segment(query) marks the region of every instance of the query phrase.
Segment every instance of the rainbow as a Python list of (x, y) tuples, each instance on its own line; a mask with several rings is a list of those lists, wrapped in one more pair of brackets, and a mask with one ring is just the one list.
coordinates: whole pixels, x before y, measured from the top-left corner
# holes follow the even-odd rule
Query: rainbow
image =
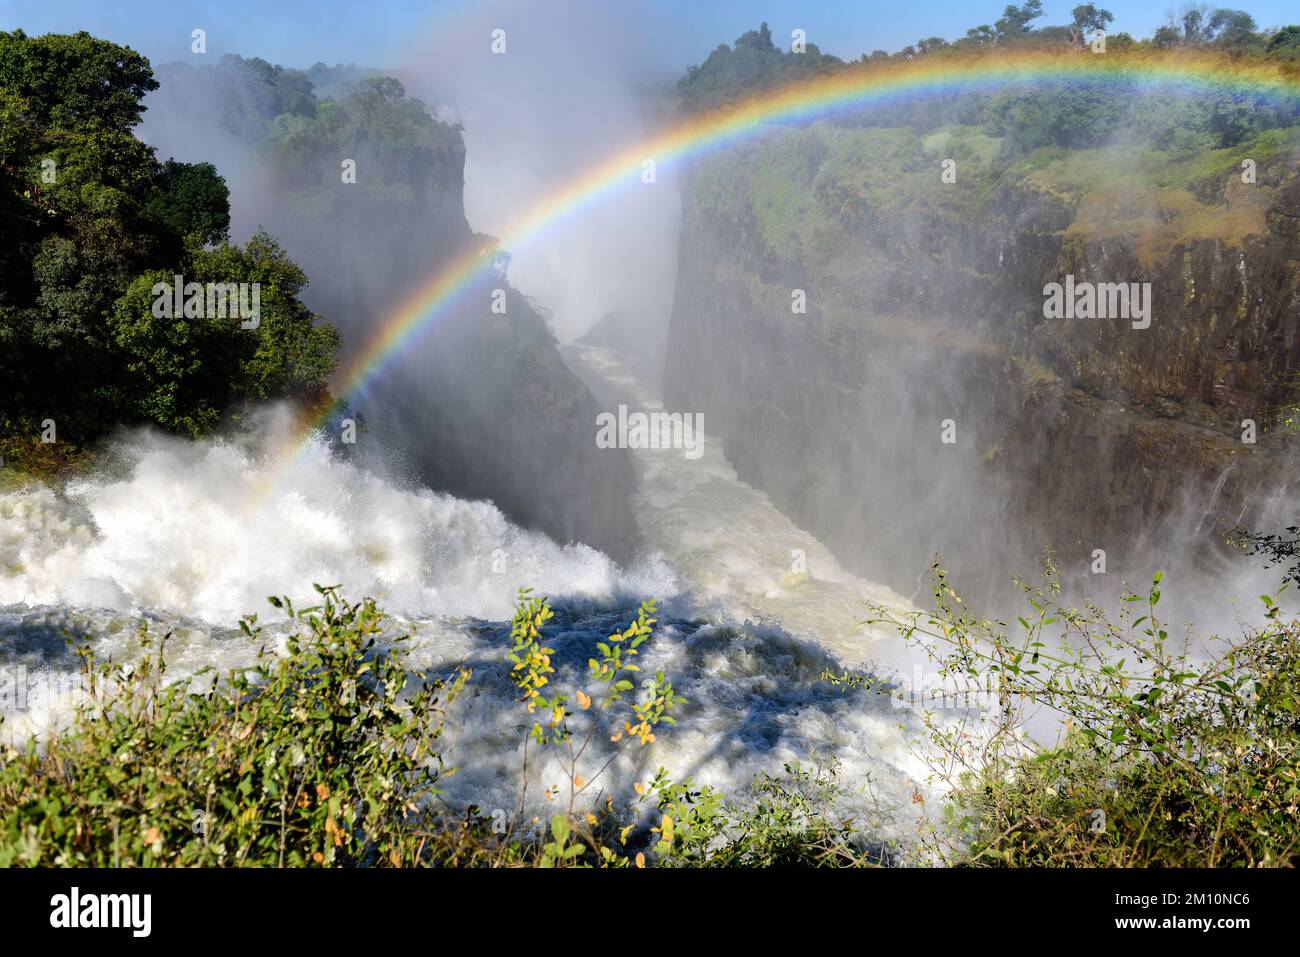
[[(498, 237), (502, 248), (522, 249), (615, 191), (640, 184), (644, 160), (653, 159), (657, 170), (752, 136), (767, 124), (808, 121), (844, 111), (920, 98), (1030, 84), (1038, 85), (1084, 81), (1128, 87), (1236, 94), (1261, 98), (1287, 105), (1300, 104), (1300, 77), (1286, 77), (1271, 65), (1243, 63), (1205, 54), (1098, 55), (1025, 52), (1021, 53), (958, 57), (932, 56), (907, 64), (867, 64), (766, 91), (754, 99), (691, 117), (651, 137), (621, 149), (596, 162), (523, 211)], [(419, 336), (474, 295), (483, 294), (484, 311), (496, 259), (489, 250), (471, 249), (447, 262), (394, 307), (371, 338), (335, 377), (334, 394), (345, 401), (358, 397)], [(267, 474), (273, 484), (310, 448), (310, 437), (324, 426), (329, 412), (316, 415), (291, 436)]]

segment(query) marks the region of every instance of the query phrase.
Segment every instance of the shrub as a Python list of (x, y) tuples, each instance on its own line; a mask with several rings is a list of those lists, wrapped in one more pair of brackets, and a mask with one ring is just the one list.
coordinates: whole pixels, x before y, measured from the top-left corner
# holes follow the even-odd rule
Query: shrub
[[(96, 661), (87, 647), (81, 649), (88, 694), (69, 728), (40, 749), (34, 739), (22, 751), (7, 746), (0, 757), (0, 865), (94, 866), (402, 864), (417, 858), (419, 831), (409, 826), (429, 798), (437, 793), (443, 708), (468, 678), (412, 682), (399, 651), (376, 652), (382, 616), (371, 600), (352, 605), (330, 588), (319, 588), (323, 604), (296, 612), (286, 600), (273, 600), (308, 629), (289, 637), (282, 656), (261, 650), (254, 666), (198, 692), (194, 680), (165, 683), (164, 636), (155, 647), (142, 626), (145, 656), (132, 667)], [(254, 615), (242, 623), (250, 639), (261, 638)]]
[[(1162, 576), (1157, 573), (1147, 594), (1126, 594), (1118, 624), (1093, 604), (1081, 609), (1065, 606), (1051, 564), (1043, 586), (1023, 586), (1032, 613), (1013, 624), (974, 617), (938, 570), (935, 611), (899, 617), (876, 607), (872, 621), (889, 621), (933, 656), (943, 676), (997, 682), (997, 703), (983, 719), (944, 720), (928, 713), (934, 773), (952, 787), (948, 833), (934, 832), (933, 843), (942, 860), (972, 866), (1288, 866), (1300, 860), (1300, 622), (1284, 620), (1274, 599), (1264, 596), (1269, 623), (1238, 641), (1173, 639), (1157, 615)], [(1054, 744), (1039, 741), (1043, 719), (1059, 721), (1060, 733)]]
[[(576, 807), (622, 751), (651, 743), (683, 701), (661, 672), (633, 686), (640, 648), (652, 637), (654, 602), (645, 602), (627, 628), (596, 644), (582, 685), (564, 692), (552, 686), (555, 670), (541, 630), (554, 616), (546, 600), (521, 592), (507, 656), (522, 706), (531, 718), (521, 752), (519, 805), (509, 821), (483, 815), (474, 805), (456, 813), (441, 800), (439, 782), (454, 770), (445, 766), (439, 744), (450, 704), (471, 676), (461, 668), (448, 681), (407, 671), (402, 636), (384, 635), (384, 617), (371, 599), (352, 605), (333, 588), (319, 588), (321, 605), (295, 611), (288, 599), (270, 599), (297, 624), (278, 653), (261, 647), (253, 665), (215, 680), (205, 671), (181, 681), (166, 681), (165, 636), (155, 643), (142, 625), (143, 657), (131, 667), (96, 660), (87, 646), (80, 649), (88, 694), (67, 728), (45, 743), (0, 749), (0, 866), (635, 866), (822, 865), (867, 862), (850, 841), (851, 824), (832, 824), (827, 816), (836, 788), (833, 768), (811, 772), (789, 765), (784, 776), (759, 776), (753, 801), (728, 802), (713, 789), (673, 783), (662, 769), (624, 805), (610, 797), (589, 811)], [(563, 804), (542, 833), (525, 814), (530, 749), (555, 749), (563, 761), (568, 786), (549, 788), (546, 798)], [(250, 640), (262, 640), (255, 615), (241, 623)]]
[(654, 850), (661, 865), (680, 867), (859, 867), (884, 862), (882, 857), (862, 851), (855, 844), (852, 821), (832, 819), (831, 806), (840, 789), (836, 765), (806, 769), (798, 764), (786, 764), (780, 777), (761, 772), (753, 782), (754, 801), (737, 803), (707, 785), (696, 789), (690, 780), (675, 785), (661, 769), (646, 794), (654, 796), (661, 820), (651, 831), (655, 837)]
[[(407, 670), (402, 635), (390, 636), (373, 601), (351, 604), (333, 588), (319, 588), (321, 605), (300, 610), (277, 598), (296, 626), (277, 653), (261, 647), (253, 665), (216, 680), (202, 672), (185, 681), (167, 681), (164, 647), (142, 628), (143, 657), (131, 667), (98, 661), (82, 647), (87, 696), (67, 728), (44, 743), (0, 749), (0, 866), (659, 866), (680, 867), (865, 866), (892, 862), (884, 848), (863, 847), (851, 821), (836, 818), (837, 768), (787, 764), (782, 775), (759, 774), (750, 794), (734, 796), (659, 771), (623, 802), (615, 794), (579, 807), (621, 752), (649, 744), (684, 703), (661, 672), (634, 685), (640, 648), (653, 636), (654, 604), (644, 603), (628, 627), (595, 644), (585, 681), (561, 691), (542, 630), (553, 617), (548, 601), (521, 592), (506, 657), (526, 715), (517, 809), (507, 820), (443, 803), (439, 784), (450, 773), (439, 745), (451, 703), (471, 676), (461, 668), (445, 680)], [(996, 702), (982, 718), (926, 716), (934, 774), (951, 788), (945, 821), (923, 836), (922, 859), (967, 866), (1285, 866), (1300, 857), (1300, 622), (1284, 619), (1271, 597), (1267, 625), (1238, 642), (1175, 642), (1157, 616), (1161, 578), (1144, 595), (1128, 594), (1118, 625), (1095, 607), (1066, 608), (1051, 568), (1044, 586), (1023, 586), (1033, 615), (1017, 619), (1019, 630), (973, 615), (938, 571), (935, 611), (899, 617), (878, 607), (872, 622), (889, 621), (932, 655), (943, 675), (996, 685)], [(557, 809), (542, 831), (526, 800), (529, 755), (553, 749), (567, 779), (543, 795)], [(1060, 722), (1057, 739), (1043, 743), (1043, 716)], [(242, 622), (250, 640), (263, 638), (255, 615)]]

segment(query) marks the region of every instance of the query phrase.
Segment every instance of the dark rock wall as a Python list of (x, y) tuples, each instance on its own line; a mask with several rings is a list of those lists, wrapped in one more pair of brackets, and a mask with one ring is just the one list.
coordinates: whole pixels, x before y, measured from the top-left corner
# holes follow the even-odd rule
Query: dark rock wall
[[(780, 256), (758, 240), (745, 182), (728, 183), (723, 209), (686, 189), (676, 298), (669, 336), (665, 390), (670, 409), (704, 412), (706, 434), (720, 438), (737, 470), (853, 567), (910, 595), (935, 552), (969, 589), (1001, 589), (1011, 573), (1035, 574), (1045, 546), (1053, 550), (1065, 576), (1088, 571), (1094, 547), (1106, 549), (1108, 576), (1141, 585), (1155, 568), (1169, 568), (1169, 543), (1197, 542), (1194, 572), (1214, 574), (1234, 558), (1222, 544), (1231, 527), (1269, 521), (1291, 477), (1275, 425), (1300, 368), (1300, 182), (1293, 154), (1261, 164), (1258, 192), (1242, 200), (1233, 174), (1197, 185), (1205, 202), (1231, 216), (1247, 201), (1264, 204), (1261, 228), (1239, 239), (1153, 236), (1092, 236), (1078, 226), (1083, 204), (1025, 177), (1001, 182), (976, 217), (950, 217), (924, 209), (904, 217), (866, 209), (844, 235), (833, 279), (813, 257)], [(1071, 272), (1078, 280), (1152, 282), (1154, 316), (1150, 329), (1133, 330), (1126, 320), (1044, 318), (1042, 288)], [(807, 315), (791, 313), (792, 288), (808, 290)], [(1241, 442), (1241, 420), (1259, 424), (1258, 443)], [(941, 422), (955, 420), (957, 444), (941, 444)]]

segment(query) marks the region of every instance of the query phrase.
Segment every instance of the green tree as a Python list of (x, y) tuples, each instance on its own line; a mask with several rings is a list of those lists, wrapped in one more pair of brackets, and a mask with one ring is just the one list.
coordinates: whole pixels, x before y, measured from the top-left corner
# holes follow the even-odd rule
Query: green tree
[(1179, 45), (1181, 41), (1182, 37), (1177, 27), (1170, 25), (1165, 25), (1158, 28), (1155, 32), (1152, 38), (1152, 45), (1158, 48), (1167, 48)]
[(1043, 10), (1041, 0), (1029, 0), (1021, 6), (1008, 5), (1005, 9), (1002, 17), (994, 24), (994, 28), (999, 38), (1003, 39), (1020, 37), (1031, 31), (1030, 23), (1043, 15)]
[(147, 59), (135, 51), (81, 32), (71, 35), (51, 34), (33, 38), (21, 30), (0, 34), (0, 76), (10, 92), (26, 99), (29, 121), (39, 127), (104, 128), (127, 131), (140, 121), (144, 95), (158, 87)]
[(1278, 30), (1270, 39), (1267, 45), (1267, 53), (1271, 56), (1286, 54), (1295, 55), (1300, 49), (1300, 26), (1291, 25)]
[(1075, 46), (1083, 46), (1089, 37), (1098, 32), (1104, 31), (1106, 27), (1114, 18), (1112, 12), (1096, 7), (1093, 3), (1077, 5), (1072, 11), (1072, 21), (1068, 28), (1071, 41)]
[(1264, 41), (1258, 32), (1258, 27), (1253, 17), (1245, 11), (1238, 10), (1218, 9), (1210, 17), (1210, 27), (1214, 45), (1229, 50), (1242, 50), (1263, 47)]
[(214, 166), (207, 163), (189, 164), (168, 160), (163, 164), (156, 181), (156, 191), (145, 207), (145, 214), (156, 221), (170, 235), (190, 238), (199, 245), (217, 243), (226, 237), (230, 223), (228, 189)]
[(242, 248), (226, 243), (213, 250), (193, 250), (183, 275), (188, 283), (228, 283), (233, 275), (242, 282), (258, 284), (258, 328), (244, 329), (239, 315), (159, 318), (154, 315), (155, 284), (173, 285), (173, 274), (158, 269), (138, 276), (115, 305), (109, 322), (114, 342), (125, 360), (124, 396), (131, 418), (155, 422), (170, 430), (196, 436), (212, 429), (226, 409), (273, 397), (319, 398), (320, 386), (331, 369), (339, 338), (334, 328), (324, 325), (297, 299), (307, 278), (270, 236), (260, 231)]
[(779, 49), (773, 44), (771, 30), (763, 22), (758, 30), (750, 30), (736, 40), (734, 49), (725, 45), (719, 46), (699, 67), (690, 67), (677, 86), (688, 109), (706, 109), (726, 102), (751, 96), (770, 86), (795, 81), (843, 66), (839, 59), (822, 53), (814, 43), (808, 43), (802, 54)]
[[(230, 223), (227, 186), (212, 165), (157, 161), (154, 150), (133, 135), (145, 94), (156, 87), (148, 61), (133, 50), (85, 35), (30, 37), (17, 31), (0, 34), (0, 311), (0, 429), (6, 458), (23, 459), (23, 441), (33, 441), (42, 420), (53, 417), (70, 452), (120, 424), (148, 422), (195, 436), (216, 423), (226, 408), (265, 398), (319, 393), (330, 369), (338, 336), (294, 299), (306, 279), (268, 237), (259, 236), (244, 250), (222, 244)], [(265, 284), (264, 321), (258, 330), (240, 330), (238, 323), (155, 319), (150, 313), (152, 286), (177, 274), (200, 281)]]

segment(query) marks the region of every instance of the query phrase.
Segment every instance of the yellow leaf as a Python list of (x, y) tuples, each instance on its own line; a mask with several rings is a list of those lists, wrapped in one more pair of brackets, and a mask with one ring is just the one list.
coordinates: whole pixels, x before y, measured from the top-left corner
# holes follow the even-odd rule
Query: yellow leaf
[(574, 780), (574, 786), (579, 789), (583, 788), (585, 785), (583, 778), (579, 775), (575, 775)]
[(591, 698), (579, 689), (576, 693), (576, 699), (582, 709), (585, 710), (589, 708), (591, 704)]
[(639, 852), (638, 853), (635, 860), (637, 868), (644, 868), (645, 864), (645, 858), (643, 853)]

